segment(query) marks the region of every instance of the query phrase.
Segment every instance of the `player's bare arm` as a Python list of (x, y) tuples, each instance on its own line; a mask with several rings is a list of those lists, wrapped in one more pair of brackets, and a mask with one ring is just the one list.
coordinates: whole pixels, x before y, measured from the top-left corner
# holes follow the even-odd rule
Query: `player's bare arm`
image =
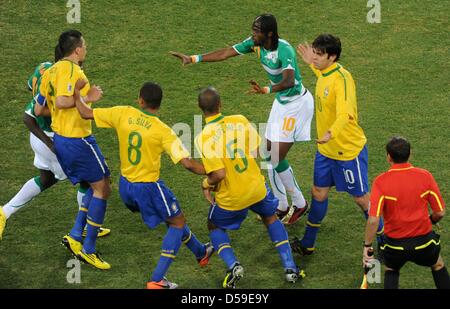
[(373, 258), (374, 257), (369, 255), (369, 250), (373, 241), (375, 239), (379, 223), (380, 218), (378, 217), (369, 216), (366, 227), (365, 234), (364, 246), (363, 255), (363, 265), (365, 265), (370, 261), (368, 260), (373, 259)]
[(183, 158), (180, 162), (183, 167), (195, 174), (200, 175), (205, 175), (206, 173), (204, 168), (202, 164), (191, 158)]
[(58, 109), (66, 109), (70, 108), (75, 107), (75, 103), (74, 98), (73, 96), (58, 96), (56, 99), (56, 100), (55, 104)]
[[(85, 101), (82, 98), (80, 94), (80, 90), (85, 86), (86, 82), (86, 81), (82, 80), (78, 80), (75, 86), (74, 93), (74, 97), (75, 105), (80, 115), (83, 119), (93, 119), (93, 111), (91, 107), (87, 105)], [(92, 88), (92, 94), (95, 96), (101, 96), (101, 94), (95, 94), (95, 92), (101, 92), (101, 89), (98, 89), (94, 87), (93, 87), (90, 89), (90, 93)]]
[(24, 123), (30, 132), (38, 138), (53, 152), (55, 152), (52, 140), (47, 136), (41, 128), (40, 128), (35, 119), (26, 113), (24, 113), (23, 118)]
[(445, 214), (445, 210), (441, 210), (443, 211), (435, 212), (433, 211), (430, 217), (430, 218), (432, 222), (432, 223), (436, 224), (437, 223), (443, 218)]
[[(223, 49), (218, 50), (205, 54), (202, 55), (202, 62), (213, 62), (222, 61), (235, 56), (239, 55), (232, 47), (228, 47)], [(194, 63), (192, 58), (196, 56), (191, 56), (176, 52), (171, 51), (170, 54), (180, 59), (181, 60), (183, 65)]]
[(317, 143), (320, 144), (324, 144), (328, 142), (332, 137), (332, 133), (329, 129), (321, 138), (316, 140)]
[(50, 111), (47, 105), (34, 104), (34, 112), (36, 116), (41, 116), (50, 117), (51, 115)]
[(211, 193), (211, 192), (216, 190), (217, 187), (216, 187), (218, 183), (224, 179), (226, 175), (226, 171), (225, 169), (222, 169), (211, 172), (208, 175), (202, 182), (202, 188), (203, 194), (205, 198), (210, 204), (214, 204), (214, 199)]
[(223, 169), (217, 170), (212, 172), (208, 174), (207, 180), (209, 185), (214, 186), (215, 186), (226, 177), (226, 171), (223, 167)]
[(295, 86), (295, 71), (293, 70), (287, 69), (283, 71), (283, 78), (281, 82), (277, 84), (272, 85), (271, 89), (268, 88), (270, 87), (261, 87), (256, 81), (252, 80), (251, 79), (250, 83), (252, 86), (252, 90), (251, 88), (250, 92), (256, 94), (263, 94), (282, 91), (291, 88)]

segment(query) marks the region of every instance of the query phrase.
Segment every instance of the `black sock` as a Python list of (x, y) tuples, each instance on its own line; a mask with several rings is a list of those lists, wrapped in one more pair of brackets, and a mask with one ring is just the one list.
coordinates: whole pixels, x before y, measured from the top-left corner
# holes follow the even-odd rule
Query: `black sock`
[(450, 279), (449, 274), (445, 266), (443, 268), (437, 271), (432, 271), (433, 278), (437, 289), (450, 289)]
[(387, 270), (385, 271), (384, 284), (384, 289), (398, 289), (399, 287), (399, 271), (393, 270)]

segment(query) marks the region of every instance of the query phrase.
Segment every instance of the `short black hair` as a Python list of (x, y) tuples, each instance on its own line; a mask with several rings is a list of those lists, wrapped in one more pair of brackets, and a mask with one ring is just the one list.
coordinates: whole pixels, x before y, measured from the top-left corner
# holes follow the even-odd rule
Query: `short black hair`
[(56, 49), (58, 49), (58, 54), (63, 56), (60, 58), (68, 56), (77, 48), (82, 46), (82, 33), (77, 30), (69, 30), (64, 32), (60, 35)]
[(220, 102), (221, 101), (220, 96), (218, 92), (214, 87), (210, 86), (209, 87), (202, 89), (198, 96), (198, 104), (200, 109), (205, 113), (215, 113), (219, 112), (219, 108)]
[(410, 144), (407, 139), (399, 136), (396, 136), (391, 138), (391, 140), (387, 143), (386, 148), (387, 153), (389, 154), (392, 159), (393, 163), (404, 163), (408, 161), (410, 156)]
[(153, 82), (147, 82), (145, 83), (144, 83), (140, 90), (140, 95), (139, 93), (140, 98), (142, 98), (146, 106), (146, 107), (154, 109), (160, 109), (159, 108), (161, 104), (163, 95), (162, 88), (157, 84)]
[(329, 56), (332, 55), (336, 55), (335, 63), (339, 60), (341, 52), (341, 42), (339, 38), (330, 34), (320, 34), (314, 41), (312, 45), (313, 48), (318, 50), (323, 53), (327, 53)]
[(273, 44), (272, 49), (274, 49), (278, 48), (278, 40), (279, 38), (277, 26), (277, 22), (275, 16), (271, 14), (266, 13), (258, 16), (254, 19), (252, 26), (257, 28), (263, 33), (267, 36), (269, 32), (272, 32), (272, 40)]

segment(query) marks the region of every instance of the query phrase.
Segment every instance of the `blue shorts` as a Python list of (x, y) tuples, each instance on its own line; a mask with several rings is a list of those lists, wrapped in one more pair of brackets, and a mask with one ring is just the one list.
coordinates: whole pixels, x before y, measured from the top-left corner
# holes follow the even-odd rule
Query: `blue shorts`
[(362, 196), (369, 192), (368, 171), (368, 153), (367, 148), (365, 145), (361, 151), (355, 159), (346, 161), (331, 159), (321, 154), (317, 150), (314, 165), (314, 185), (318, 187), (327, 187), (336, 186), (336, 191), (341, 192), (347, 192), (353, 196), (357, 197)]
[(61, 136), (55, 133), (53, 138), (56, 155), (59, 162), (64, 172), (74, 185), (83, 181), (90, 183), (97, 182), (110, 175), (110, 172), (105, 161), (105, 159), (98, 146), (95, 139), (92, 135), (84, 138), (69, 138)]
[(208, 220), (218, 227), (223, 229), (230, 230), (238, 230), (248, 214), (249, 209), (258, 214), (262, 217), (269, 217), (274, 215), (276, 211), (278, 204), (278, 200), (273, 194), (271, 190), (266, 185), (267, 191), (266, 197), (262, 200), (246, 208), (241, 210), (235, 211), (226, 210), (220, 207), (220, 205), (216, 204), (211, 205), (208, 216)]
[(170, 189), (165, 186), (164, 182), (160, 180), (156, 182), (141, 182), (137, 183), (129, 182), (125, 177), (121, 176), (119, 183), (119, 192), (122, 200), (129, 209), (134, 212), (140, 212), (144, 222), (150, 229), (154, 228), (169, 218), (177, 216), (182, 213), (177, 199)]

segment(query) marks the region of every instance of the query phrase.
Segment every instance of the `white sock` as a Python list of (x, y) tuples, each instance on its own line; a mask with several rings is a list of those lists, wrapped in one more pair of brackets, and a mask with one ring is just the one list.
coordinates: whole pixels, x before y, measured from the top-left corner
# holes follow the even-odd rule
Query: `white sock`
[(30, 201), (35, 197), (41, 193), (41, 189), (34, 179), (34, 177), (25, 183), (21, 189), (3, 208), (5, 214), (7, 219), (14, 213), (23, 207)]
[(280, 178), (270, 163), (267, 164), (268, 168), (269, 169), (267, 169), (270, 182), (274, 195), (278, 198), (279, 202), (277, 209), (281, 211), (285, 211), (289, 208), (289, 204), (287, 198), (285, 187), (282, 182)]
[(82, 201), (85, 195), (86, 194), (78, 190), (77, 195), (77, 202), (80, 209), (82, 206)]
[(295, 179), (292, 168), (290, 166), (288, 169), (280, 173), (277, 173), (283, 184), (286, 190), (290, 196), (292, 200), (292, 204), (296, 206), (297, 208), (301, 208), (305, 207), (306, 203), (306, 202), (302, 193)]

